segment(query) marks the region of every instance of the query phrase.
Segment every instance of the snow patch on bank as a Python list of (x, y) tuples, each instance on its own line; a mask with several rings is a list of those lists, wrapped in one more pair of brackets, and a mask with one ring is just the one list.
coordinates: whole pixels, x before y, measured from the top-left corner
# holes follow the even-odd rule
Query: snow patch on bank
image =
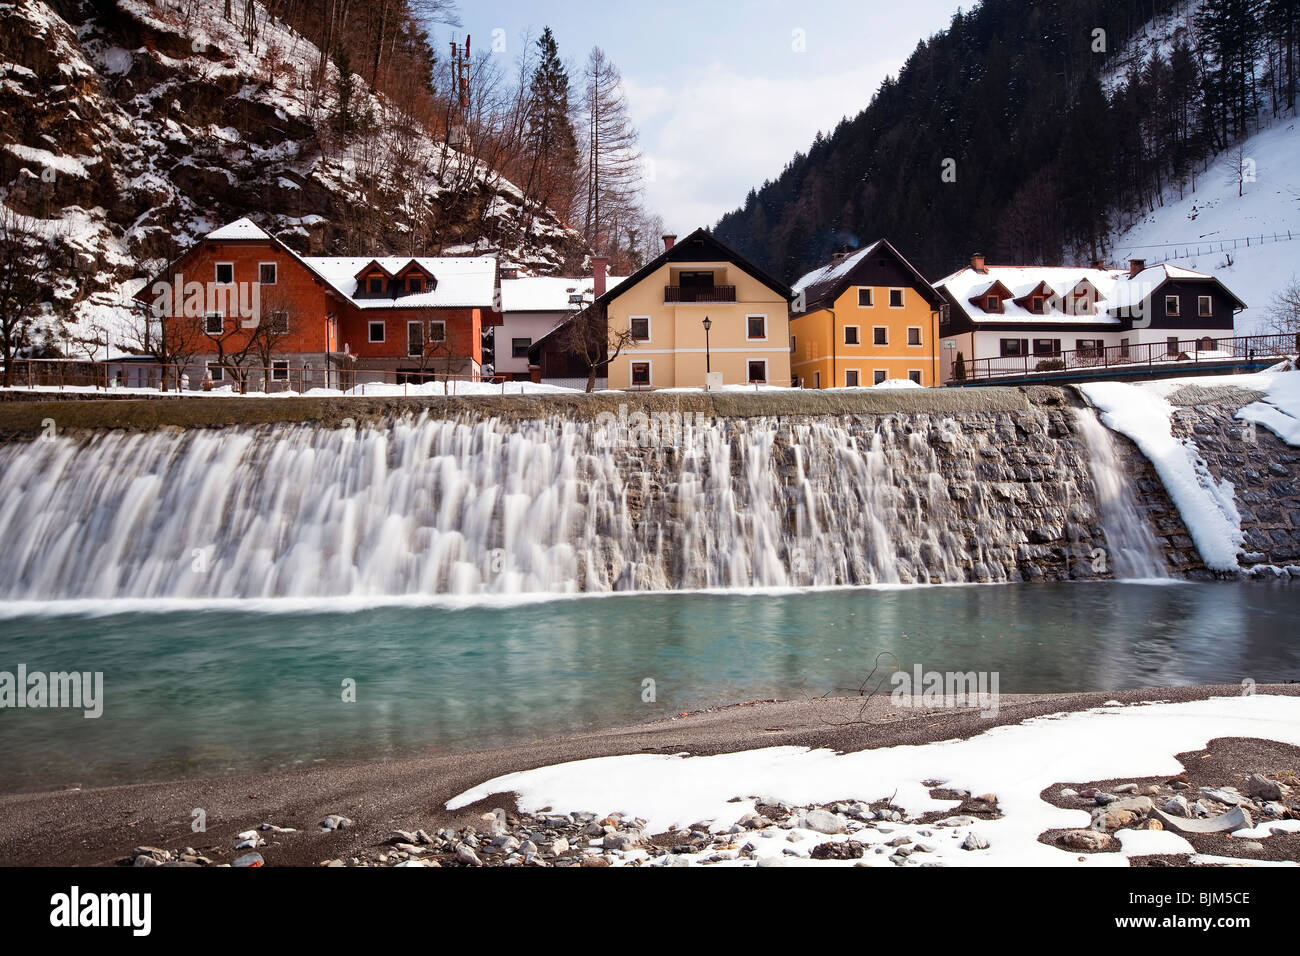
[(1293, 371), (1260, 375), (1265, 396), (1262, 400), (1243, 407), (1235, 414), (1237, 419), (1258, 424), (1267, 428), (1291, 446), (1300, 446), (1300, 371)]
[[(1130, 438), (1154, 465), (1189, 531), (1206, 566), (1215, 570), (1230, 571), (1238, 569), (1237, 555), (1242, 549), (1244, 538), (1233, 485), (1226, 481), (1216, 481), (1193, 444), (1173, 437), (1171, 426), (1172, 405), (1155, 391), (1124, 382), (1099, 382), (1080, 385), (1081, 390), (1097, 408), (1104, 424)], [(1229, 380), (1220, 379), (1218, 384), (1226, 384)]]
[[(1260, 694), (1182, 702), (1100, 707), (1080, 712), (1049, 715), (991, 729), (974, 737), (915, 746), (893, 746), (846, 754), (796, 747), (774, 747), (713, 756), (642, 754), (582, 760), (508, 774), (488, 781), (448, 801), (447, 808), (454, 811), (499, 793), (516, 793), (521, 811), (620, 813), (644, 818), (652, 834), (709, 820), (717, 833), (755, 809), (756, 795), (800, 805), (846, 800), (876, 801), (890, 799), (911, 817), (933, 810), (952, 810), (954, 802), (935, 799), (922, 781), (936, 778), (951, 788), (996, 795), (1004, 817), (953, 829), (957, 834), (972, 828), (990, 844), (987, 849), (963, 850), (958, 839), (937, 839), (930, 859), (950, 865), (1058, 865), (1125, 866), (1132, 855), (1190, 851), (1187, 842), (1171, 832), (1121, 832), (1122, 851), (1082, 855), (1037, 841), (1045, 830), (1089, 827), (1088, 810), (1058, 808), (1044, 801), (1039, 794), (1055, 782), (1174, 775), (1183, 769), (1174, 755), (1204, 748), (1210, 739), (1228, 737), (1267, 739), (1300, 746), (1300, 698)], [(786, 840), (754, 839), (759, 855), (782, 855)]]

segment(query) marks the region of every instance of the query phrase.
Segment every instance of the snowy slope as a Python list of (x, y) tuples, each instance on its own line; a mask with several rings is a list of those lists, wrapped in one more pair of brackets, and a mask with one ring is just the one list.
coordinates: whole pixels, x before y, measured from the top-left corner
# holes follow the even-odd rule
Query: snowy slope
[(1116, 262), (1145, 257), (1151, 265), (1167, 258), (1175, 264), (1214, 274), (1247, 303), (1249, 309), (1237, 316), (1238, 334), (1259, 333), (1274, 294), (1300, 274), (1300, 121), (1291, 118), (1253, 136), (1244, 143), (1244, 157), (1254, 161), (1255, 181), (1244, 183), (1240, 198), (1234, 175), (1225, 166), (1228, 156), (1212, 162), (1206, 172), (1198, 174), (1194, 193), (1189, 186), (1181, 200), (1175, 191), (1161, 206), (1112, 240), (1111, 247)]

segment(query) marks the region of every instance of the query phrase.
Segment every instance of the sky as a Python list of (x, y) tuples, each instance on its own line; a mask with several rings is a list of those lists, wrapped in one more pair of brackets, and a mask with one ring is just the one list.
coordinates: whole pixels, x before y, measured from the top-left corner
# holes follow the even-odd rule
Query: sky
[[(648, 205), (663, 216), (666, 229), (682, 236), (699, 226), (712, 227), (724, 213), (742, 204), (748, 191), (777, 176), (796, 151), (806, 150), (819, 130), (829, 131), (844, 117), (861, 111), (886, 75), (895, 74), (920, 40), (945, 28), (961, 4), (955, 0), (696, 0), (659, 0), (653, 3), (581, 0), (552, 0), (542, 3), (519, 0), (461, 0), (459, 39), (468, 31), (474, 49), (496, 49), (514, 64), (527, 31), (535, 38), (549, 24), (570, 69), (571, 89), (578, 96), (582, 64), (593, 45), (600, 45), (623, 73), (632, 119), (639, 130), (646, 160)], [(440, 26), (436, 37), (444, 47), (450, 31)]]

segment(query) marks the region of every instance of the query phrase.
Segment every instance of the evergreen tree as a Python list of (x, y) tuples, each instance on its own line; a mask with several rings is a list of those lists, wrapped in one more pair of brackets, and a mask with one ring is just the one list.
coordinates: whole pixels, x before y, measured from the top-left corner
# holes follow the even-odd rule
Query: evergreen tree
[(525, 142), (530, 155), (530, 171), (525, 190), (537, 200), (540, 205), (567, 210), (572, 201), (577, 154), (576, 135), (570, 118), (569, 77), (559, 56), (557, 44), (549, 25), (536, 42), (540, 59), (531, 79), (529, 90)]

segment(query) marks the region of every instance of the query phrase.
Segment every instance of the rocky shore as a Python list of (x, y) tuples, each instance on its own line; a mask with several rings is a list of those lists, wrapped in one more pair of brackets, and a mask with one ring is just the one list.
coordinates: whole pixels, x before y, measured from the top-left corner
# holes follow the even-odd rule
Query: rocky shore
[[(440, 755), (269, 774), (0, 797), (0, 863), (8, 865), (526, 866), (779, 865), (948, 866), (979, 863), (1008, 809), (996, 793), (971, 794), (936, 779), (922, 781), (943, 808), (916, 814), (890, 800), (867, 803), (850, 799), (801, 805), (753, 793), (754, 810), (723, 826), (708, 819), (654, 833), (641, 818), (552, 807), (523, 813), (507, 793), (448, 811), (453, 797), (503, 773), (614, 754), (720, 754), (786, 745), (851, 752), (966, 738), (1027, 719), (1097, 708), (1110, 701), (1193, 701), (1241, 693), (1239, 686), (1162, 688), (1119, 693), (1005, 697), (995, 720), (964, 709), (901, 714), (882, 700), (864, 710), (857, 699), (834, 701), (832, 709), (861, 720), (837, 727), (799, 702), (763, 702), (725, 707), (684, 717), (485, 752)], [(1046, 805), (1089, 813), (1091, 826), (1038, 833), (1038, 841), (1084, 859), (1103, 858), (1136, 865), (1220, 865), (1227, 861), (1300, 861), (1300, 748), (1268, 740), (1224, 737), (1195, 752), (1178, 754), (1182, 774), (1118, 780), (1059, 780), (1038, 795)], [(1187, 840), (1181, 852), (1146, 851), (1142, 842), (1159, 829)], [(1300, 697), (1300, 685), (1260, 685), (1258, 693)], [(196, 805), (206, 808), (207, 829), (194, 832), (191, 813)]]

